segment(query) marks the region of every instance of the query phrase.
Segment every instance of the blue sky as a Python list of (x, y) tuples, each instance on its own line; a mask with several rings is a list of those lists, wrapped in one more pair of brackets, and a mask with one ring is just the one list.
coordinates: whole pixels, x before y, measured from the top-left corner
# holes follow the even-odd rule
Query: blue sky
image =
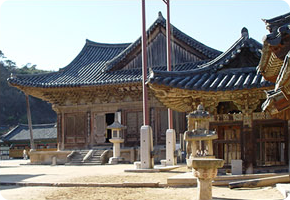
[[(4, 52), (5, 56), (14, 61), (19, 66), (29, 63), (36, 64), (38, 69), (55, 70), (64, 67), (70, 63), (77, 55), (81, 50), (85, 43), (85, 39), (89, 39), (96, 42), (113, 43), (134, 42), (137, 38), (141, 36), (141, 0), (40, 0), (2, 0), (0, 11), (0, 49)], [(171, 23), (176, 27), (188, 35), (210, 47), (223, 51), (227, 50), (240, 36), (241, 28), (248, 27), (250, 37), (255, 39), (262, 43), (263, 36), (267, 34), (264, 22), (261, 21), (262, 18), (269, 19), (290, 11), (289, 6), (286, 1), (277, 0), (171, 0)], [(166, 6), (162, 0), (146, 0), (146, 19), (147, 29), (156, 19), (160, 10), (166, 19)]]

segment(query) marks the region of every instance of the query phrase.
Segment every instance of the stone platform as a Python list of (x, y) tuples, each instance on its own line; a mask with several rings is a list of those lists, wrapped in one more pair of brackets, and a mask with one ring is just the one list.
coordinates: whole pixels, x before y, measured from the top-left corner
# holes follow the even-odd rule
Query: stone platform
[[(286, 174), (286, 173), (281, 174), (279, 173), (266, 173), (264, 174), (255, 174), (235, 175), (225, 175), (217, 176), (214, 180), (212, 184), (214, 186), (228, 186), (230, 182), (232, 182), (240, 180), (249, 180), (259, 178), (271, 177)], [(196, 186), (197, 184), (197, 179), (193, 176), (192, 172), (189, 172), (185, 173), (173, 176), (168, 178), (167, 180), (167, 184), (170, 186)]]

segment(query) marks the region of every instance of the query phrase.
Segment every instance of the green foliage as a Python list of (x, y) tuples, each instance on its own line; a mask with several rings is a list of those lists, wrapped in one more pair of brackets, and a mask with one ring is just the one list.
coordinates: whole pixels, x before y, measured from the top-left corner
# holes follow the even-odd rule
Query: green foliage
[[(21, 91), (14, 87), (9, 86), (7, 80), (11, 74), (28, 74), (43, 73), (48, 71), (44, 71), (36, 69), (36, 65), (33, 65), (29, 63), (22, 67), (23, 68), (18, 68), (15, 63), (11, 60), (5, 58), (4, 54), (0, 49), (0, 125), (6, 125), (13, 126), (19, 123), (27, 123), (27, 119), (26, 104), (25, 95)], [(54, 123), (56, 120), (56, 114), (52, 109), (50, 104), (34, 97), (30, 97), (30, 105), (32, 120), (32, 124), (47, 123)]]

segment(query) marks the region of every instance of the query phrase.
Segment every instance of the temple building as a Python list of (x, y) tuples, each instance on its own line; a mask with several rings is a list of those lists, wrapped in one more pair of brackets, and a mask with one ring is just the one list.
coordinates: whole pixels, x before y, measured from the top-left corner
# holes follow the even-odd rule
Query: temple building
[[(122, 125), (127, 127), (124, 131), (123, 135), (124, 141), (123, 147), (139, 147), (140, 143), (140, 128), (143, 122), (142, 115), (142, 72), (141, 37), (132, 43), (111, 44), (99, 43), (88, 40), (81, 51), (73, 61), (65, 67), (56, 72), (34, 75), (13, 75), (7, 80), (11, 85), (21, 90), (26, 94), (42, 99), (51, 103), (54, 110), (57, 114), (57, 137), (58, 149), (62, 150), (94, 148), (100, 146), (113, 146), (109, 141), (111, 138), (111, 131), (105, 128), (114, 122), (115, 112), (121, 113), (120, 121)], [(202, 64), (219, 56), (221, 52), (211, 48), (199, 42), (172, 26), (172, 66), (175, 71), (191, 70)], [(148, 57), (148, 67), (158, 70), (166, 70), (166, 21), (160, 12), (157, 20), (151, 25), (147, 31), (148, 43), (147, 47)], [(154, 135), (154, 145), (165, 145), (165, 134), (168, 127), (167, 116), (167, 108), (156, 99), (151, 91), (149, 91), (150, 122)], [(174, 112), (174, 126), (177, 133), (183, 133), (186, 129), (186, 114), (190, 109), (176, 110), (180, 112)], [(258, 55), (254, 55), (252, 59), (258, 59)], [(256, 45), (252, 48), (256, 51)], [(186, 103), (188, 98), (184, 98)]]
[[(225, 166), (229, 166), (232, 160), (243, 160), (244, 170), (252, 170), (256, 167), (262, 166), (287, 165), (288, 161), (288, 130), (287, 121), (275, 118), (266, 112), (262, 112), (261, 106), (267, 97), (264, 90), (274, 90), (274, 84), (263, 77), (257, 69), (261, 56), (262, 45), (258, 42), (250, 37), (247, 29), (243, 28), (241, 32), (241, 37), (226, 51), (211, 61), (197, 65), (194, 69), (182, 71), (175, 71), (169, 72), (152, 69), (147, 83), (154, 93), (155, 97), (164, 105), (178, 112), (186, 113), (190, 113), (197, 109), (198, 104), (202, 104), (206, 111), (211, 113), (209, 129), (217, 131), (218, 139), (213, 141), (213, 148), (214, 156), (225, 160)], [(192, 126), (187, 128), (192, 131)]]
[[(28, 153), (30, 149), (30, 135), (29, 128), (27, 124), (19, 124), (10, 131), (4, 135), (2, 137), (3, 143), (9, 146), (9, 157), (12, 158), (22, 158), (23, 156), (23, 150), (26, 149)], [(32, 126), (33, 130), (33, 137), (35, 145), (37, 150), (46, 151), (55, 151), (57, 146), (57, 129), (56, 124), (35, 124)]]
[(264, 37), (263, 45), (262, 54), (261, 60), (258, 67), (261, 73), (265, 79), (275, 84), (275, 88), (267, 91), (267, 99), (264, 103), (262, 107), (269, 112), (274, 116), (281, 119), (290, 119), (290, 88), (289, 75), (290, 69), (289, 65), (290, 51), (290, 13), (288, 13), (268, 20), (264, 20), (266, 26), (270, 33)]

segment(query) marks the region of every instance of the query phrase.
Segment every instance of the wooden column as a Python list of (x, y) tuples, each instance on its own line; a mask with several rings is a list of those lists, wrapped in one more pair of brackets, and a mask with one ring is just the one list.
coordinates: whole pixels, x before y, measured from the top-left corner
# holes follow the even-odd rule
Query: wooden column
[(91, 123), (90, 124), (90, 131), (91, 129), (90, 133), (91, 131), (90, 138), (90, 146), (93, 147), (95, 143), (94, 140), (94, 133), (95, 135), (94, 130), (94, 115), (92, 111), (90, 112), (91, 114), (90, 113), (91, 118), (90, 116)]
[(62, 120), (62, 115), (59, 113), (57, 113), (57, 149), (58, 151), (61, 150), (61, 142), (62, 136), (61, 138), (62, 134), (62, 122), (61, 124)]
[(29, 96), (26, 94), (25, 93), (26, 98), (27, 114), (28, 123), (30, 134), (30, 148), (31, 150), (35, 150), (35, 148), (33, 136), (32, 123), (31, 116), (30, 107), (29, 100)]
[(91, 112), (87, 112), (87, 128), (86, 141), (86, 145), (85, 143), (86, 148), (90, 147), (91, 145), (90, 146), (91, 142)]
[(290, 131), (290, 120), (288, 120), (288, 132), (287, 130), (288, 138), (288, 160), (289, 174), (290, 176), (290, 135), (289, 137)]
[(254, 159), (255, 157), (255, 153), (254, 148), (255, 150), (254, 139), (253, 130), (252, 123), (253, 125), (252, 111), (250, 110), (244, 110), (243, 115), (244, 113), (243, 124), (243, 142), (245, 151), (244, 154), (244, 164), (246, 171), (246, 173), (253, 173), (253, 169), (255, 161)]
[(62, 128), (61, 133), (61, 139), (62, 137), (61, 142), (61, 150), (64, 150), (65, 146), (64, 147), (65, 133), (65, 116), (63, 111), (62, 110), (61, 117), (61, 130)]

